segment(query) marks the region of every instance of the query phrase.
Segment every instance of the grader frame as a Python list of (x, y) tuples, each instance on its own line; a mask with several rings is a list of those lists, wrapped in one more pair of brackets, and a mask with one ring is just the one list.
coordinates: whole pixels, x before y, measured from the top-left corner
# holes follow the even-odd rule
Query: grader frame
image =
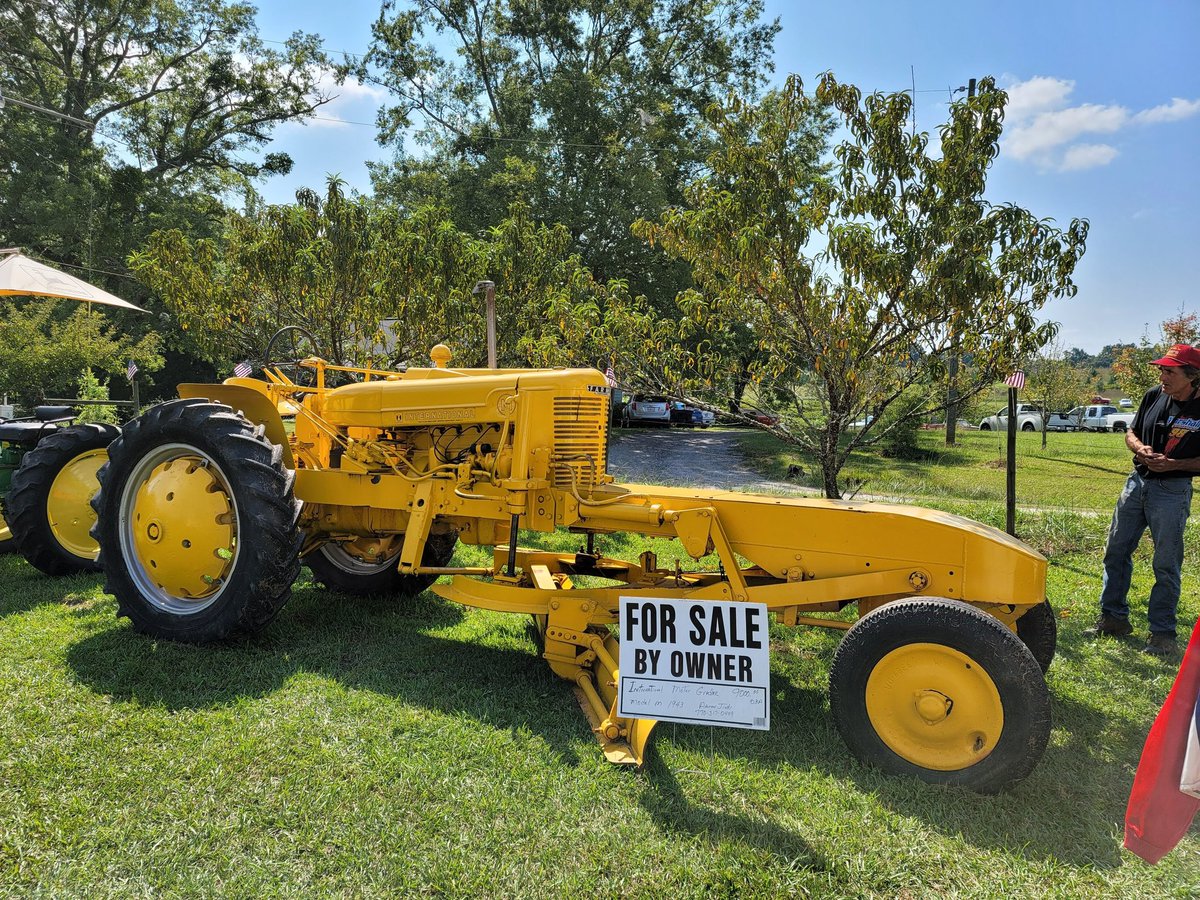
[[(311, 384), (299, 384), (280, 367), (264, 366), (265, 381), (235, 377), (220, 385), (180, 385), (180, 400), (149, 411), (114, 442), (95, 503), (102, 564), (122, 610), (140, 631), (174, 639), (204, 641), (261, 628), (281, 609), (302, 556), (324, 583), (354, 592), (420, 589), (442, 574), (453, 578), (432, 588), (438, 595), (465, 605), (533, 616), (543, 656), (555, 673), (573, 683), (590, 724), (610, 762), (642, 765), (655, 722), (618, 716), (619, 650), (614, 631), (622, 596), (764, 603), (779, 623), (847, 630), (831, 673), (831, 706), (840, 731), (860, 759), (929, 780), (995, 791), (1027, 775), (1044, 749), (1050, 725), (1043, 672), (1054, 652), (1054, 620), (1044, 599), (1046, 560), (1013, 537), (962, 518), (909, 506), (769, 497), (702, 489), (617, 484), (606, 471), (609, 399), (605, 378), (594, 370), (477, 370), (448, 368), (449, 351), (438, 345), (432, 368), (392, 372), (334, 366), (314, 357), (300, 363)], [(660, 567), (653, 551), (635, 561), (606, 558), (595, 549), (595, 537), (620, 531), (676, 541), (693, 561), (716, 555), (715, 568)], [(519, 530), (580, 532), (587, 544), (573, 555), (520, 548)], [(491, 566), (448, 566), (453, 540), (495, 547)], [(339, 388), (326, 385), (333, 373), (358, 380)], [(856, 604), (858, 623), (833, 614)], [(291, 434), (281, 416), (296, 416)]]

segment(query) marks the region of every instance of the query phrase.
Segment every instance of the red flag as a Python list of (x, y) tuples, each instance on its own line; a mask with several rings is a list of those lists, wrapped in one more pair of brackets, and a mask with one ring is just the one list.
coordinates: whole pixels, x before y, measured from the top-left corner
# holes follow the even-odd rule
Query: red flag
[(1004, 384), (1008, 387), (1018, 389), (1024, 388), (1025, 384), (1025, 375), (1023, 370), (1016, 370), (1009, 376), (1005, 380)]
[(617, 383), (614, 371), (611, 365), (606, 368), (605, 375), (606, 382), (610, 386), (616, 386)]

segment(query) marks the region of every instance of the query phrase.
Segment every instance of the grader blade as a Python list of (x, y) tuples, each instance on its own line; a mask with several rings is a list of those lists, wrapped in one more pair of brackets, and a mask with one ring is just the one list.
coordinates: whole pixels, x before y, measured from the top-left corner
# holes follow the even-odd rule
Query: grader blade
[(616, 715), (617, 688), (619, 673), (615, 661), (620, 658), (617, 641), (611, 634), (605, 635), (595, 634), (595, 638), (604, 649), (595, 653), (595, 658), (587, 668), (581, 669), (575, 680), (576, 697), (608, 761), (613, 764), (633, 766), (640, 770), (645, 764), (649, 741), (656, 724), (655, 720), (621, 718)]

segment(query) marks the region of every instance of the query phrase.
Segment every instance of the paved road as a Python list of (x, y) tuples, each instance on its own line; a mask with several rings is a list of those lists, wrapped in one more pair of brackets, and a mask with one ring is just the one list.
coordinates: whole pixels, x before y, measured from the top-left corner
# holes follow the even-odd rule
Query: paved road
[(609, 470), (620, 482), (682, 486), (697, 486), (756, 492), (809, 494), (813, 492), (789, 483), (765, 480), (744, 463), (738, 447), (743, 432), (731, 430), (664, 428), (615, 428), (610, 445)]

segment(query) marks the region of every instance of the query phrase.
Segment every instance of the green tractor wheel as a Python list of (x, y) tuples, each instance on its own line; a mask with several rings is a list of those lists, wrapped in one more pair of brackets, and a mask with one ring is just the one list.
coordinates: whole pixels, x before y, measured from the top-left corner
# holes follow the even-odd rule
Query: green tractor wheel
[(1050, 734), (1049, 694), (1040, 666), (1026, 646), (1002, 622), (959, 601), (931, 598), (896, 601), (867, 614), (847, 632), (836, 652), (830, 675), (830, 705), (838, 730), (857, 759), (893, 774), (912, 775), (930, 783), (961, 786), (983, 793), (995, 793), (1027, 776), (1042, 755)]
[[(378, 542), (364, 539), (348, 542), (332, 542), (324, 544), (304, 556), (301, 561), (311, 569), (314, 579), (329, 589), (357, 596), (383, 595), (404, 598), (416, 596), (429, 587), (436, 579), (436, 575), (419, 575), (401, 574), (397, 568), (399, 549), (385, 555), (372, 555), (371, 551)], [(431, 534), (426, 542), (421, 563), (430, 566), (446, 566), (452, 558), (457, 542), (456, 534)]]
[(252, 633), (266, 626), (286, 603), (299, 568), (300, 532), (297, 523), (300, 506), (293, 494), (294, 474), (283, 465), (281, 448), (266, 440), (263, 431), (226, 406), (199, 399), (184, 399), (156, 406), (126, 426), (120, 438), (110, 447), (109, 462), (100, 472), (101, 488), (93, 503), (98, 515), (96, 530), (107, 591), (117, 597), (120, 615), (129, 617), (135, 629), (156, 637), (189, 642), (215, 641), (237, 632)]
[(90, 533), (96, 517), (89, 503), (98, 488), (97, 472), (107, 459), (107, 448), (121, 432), (116, 426), (96, 424), (77, 424), (51, 431), (25, 454), (13, 476), (11, 488), (5, 499), (6, 518), (15, 549), (39, 570), (50, 575), (98, 571), (98, 546)]

